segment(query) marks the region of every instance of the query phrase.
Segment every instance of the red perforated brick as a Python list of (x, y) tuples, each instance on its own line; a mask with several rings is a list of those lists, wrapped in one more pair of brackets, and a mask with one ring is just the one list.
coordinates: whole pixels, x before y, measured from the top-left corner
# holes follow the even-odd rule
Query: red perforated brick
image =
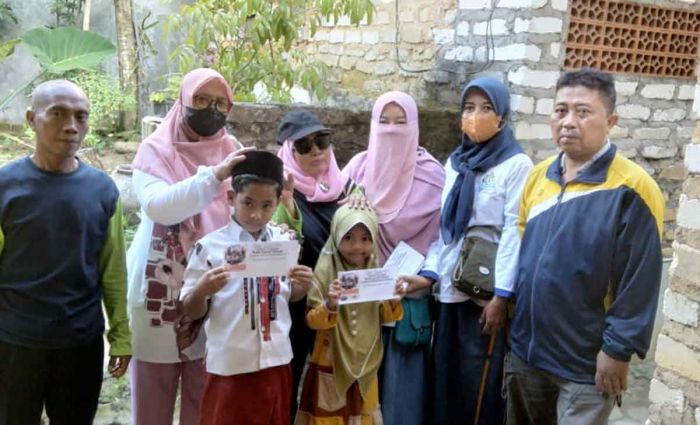
[(672, 9), (613, 0), (571, 0), (571, 17), (566, 40), (566, 54), (564, 68), (573, 69), (585, 66), (598, 68), (609, 72), (694, 79), (700, 41), (700, 11)]

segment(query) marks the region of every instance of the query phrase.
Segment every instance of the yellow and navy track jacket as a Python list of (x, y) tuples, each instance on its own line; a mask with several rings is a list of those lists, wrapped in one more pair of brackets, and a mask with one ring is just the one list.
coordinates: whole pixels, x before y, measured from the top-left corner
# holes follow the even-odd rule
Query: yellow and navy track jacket
[(596, 370), (596, 357), (600, 350), (619, 361), (629, 361), (633, 352), (643, 359), (649, 346), (657, 304), (662, 262), (661, 241), (664, 207), (664, 199), (656, 183), (642, 168), (617, 153), (615, 145), (567, 184), (563, 184), (560, 155), (541, 162), (530, 173), (522, 195), (519, 223), (522, 241), (515, 292), (516, 298), (515, 314), (511, 330), (512, 352), (529, 364), (572, 382), (593, 384)]

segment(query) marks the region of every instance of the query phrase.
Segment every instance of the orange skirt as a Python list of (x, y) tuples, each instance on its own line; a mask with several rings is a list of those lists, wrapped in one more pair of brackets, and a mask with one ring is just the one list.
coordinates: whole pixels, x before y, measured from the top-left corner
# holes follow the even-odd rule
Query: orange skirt
[(338, 395), (335, 384), (335, 378), (331, 367), (318, 365), (309, 361), (303, 384), (299, 409), (295, 421), (295, 425), (347, 424), (351, 423), (372, 424), (377, 425), (382, 423), (381, 412), (379, 407), (376, 377), (374, 383), (370, 388), (367, 395), (367, 399), (363, 399), (358, 382), (354, 382), (344, 395)]

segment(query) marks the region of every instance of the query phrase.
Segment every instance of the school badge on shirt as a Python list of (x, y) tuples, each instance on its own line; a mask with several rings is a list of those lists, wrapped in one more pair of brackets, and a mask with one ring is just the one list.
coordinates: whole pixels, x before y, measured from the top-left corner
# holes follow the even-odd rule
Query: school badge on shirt
[(478, 192), (489, 193), (495, 193), (496, 189), (495, 179), (495, 175), (493, 171), (489, 171), (481, 177), (477, 189)]

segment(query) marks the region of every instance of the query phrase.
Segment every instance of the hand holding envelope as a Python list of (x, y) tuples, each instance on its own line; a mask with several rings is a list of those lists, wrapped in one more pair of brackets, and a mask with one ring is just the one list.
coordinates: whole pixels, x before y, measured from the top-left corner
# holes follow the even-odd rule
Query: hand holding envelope
[(227, 248), (225, 254), (225, 267), (227, 272), (229, 272), (231, 277), (245, 277), (252, 278), (256, 277), (283, 276), (288, 275), (289, 269), (297, 264), (298, 256), (300, 247), (297, 241), (273, 241), (271, 242), (258, 242), (236, 243)]
[(411, 280), (421, 268), (424, 260), (423, 256), (408, 245), (402, 241), (387, 260), (384, 267), (380, 269), (355, 270), (338, 273), (338, 280), (341, 290), (339, 305), (373, 301), (380, 301), (401, 298), (406, 294), (410, 287)]
[(333, 281), (329, 287), (328, 297), (327, 298), (326, 306), (329, 311), (336, 311), (342, 292), (341, 282), (337, 279)]
[(403, 282), (398, 280), (387, 269), (368, 269), (364, 270), (355, 270), (338, 273), (338, 279), (332, 284), (339, 286), (340, 291), (338, 305), (366, 302), (374, 301), (395, 300), (401, 300), (406, 293), (407, 286)]

